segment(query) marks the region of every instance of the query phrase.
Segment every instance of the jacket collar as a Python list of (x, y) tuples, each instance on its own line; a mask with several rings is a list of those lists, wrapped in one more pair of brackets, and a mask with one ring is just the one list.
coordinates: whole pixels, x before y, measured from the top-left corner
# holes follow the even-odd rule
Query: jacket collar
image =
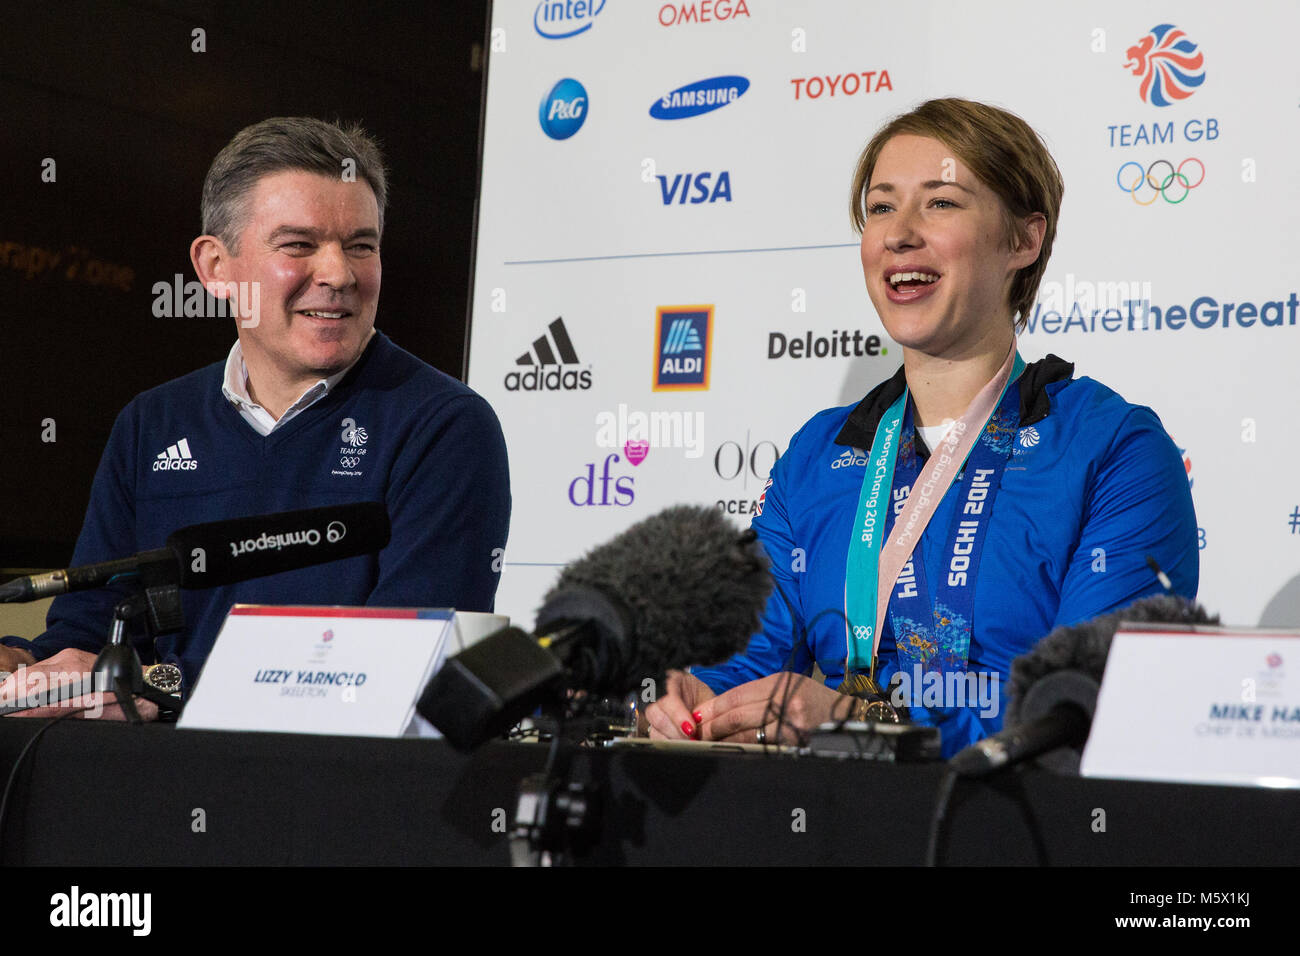
[[(906, 384), (904, 367), (900, 367), (892, 377), (876, 386), (852, 411), (836, 438), (834, 443), (866, 449), (870, 449), (881, 418), (902, 393)], [(1020, 426), (1026, 426), (1040, 421), (1050, 413), (1050, 399), (1045, 390), (1048, 384), (1073, 377), (1074, 365), (1050, 353), (1046, 358), (1026, 366), (1018, 381), (1020, 392)]]

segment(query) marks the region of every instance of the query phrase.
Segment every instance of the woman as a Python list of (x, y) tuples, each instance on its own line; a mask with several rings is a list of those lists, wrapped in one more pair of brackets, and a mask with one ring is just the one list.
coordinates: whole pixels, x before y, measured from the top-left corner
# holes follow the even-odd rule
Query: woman
[[(885, 691), (912, 719), (941, 727), (945, 757), (1002, 726), (1003, 684), (1013, 659), (1058, 625), (1077, 623), (1162, 590), (1146, 559), (1151, 558), (1168, 574), (1177, 593), (1194, 598), (1199, 578), (1196, 523), (1181, 457), (1152, 410), (1132, 405), (1054, 356), (1026, 366), (1015, 350), (1015, 335), (1032, 306), (1054, 241), (1063, 185), (1055, 163), (1037, 134), (1018, 117), (994, 107), (958, 99), (932, 100), (887, 124), (867, 145), (857, 164), (850, 197), (868, 293), (888, 334), (903, 348), (903, 367), (856, 406), (823, 411), (803, 426), (775, 466), (753, 523), (771, 558), (777, 587), (747, 651), (716, 667), (670, 674), (668, 693), (646, 711), (652, 737), (788, 743), (826, 719), (877, 715), (866, 703)], [(826, 683), (804, 678), (815, 662)]]

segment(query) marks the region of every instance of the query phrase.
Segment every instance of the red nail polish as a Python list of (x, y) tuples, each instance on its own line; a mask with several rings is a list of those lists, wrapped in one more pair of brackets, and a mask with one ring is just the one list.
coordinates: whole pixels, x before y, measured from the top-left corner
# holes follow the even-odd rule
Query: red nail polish
[(696, 723), (702, 723), (702, 714), (698, 709), (692, 712), (692, 716)]
[(688, 722), (684, 721), (681, 725), (684, 734), (689, 738), (694, 738), (695, 734), (695, 728)]

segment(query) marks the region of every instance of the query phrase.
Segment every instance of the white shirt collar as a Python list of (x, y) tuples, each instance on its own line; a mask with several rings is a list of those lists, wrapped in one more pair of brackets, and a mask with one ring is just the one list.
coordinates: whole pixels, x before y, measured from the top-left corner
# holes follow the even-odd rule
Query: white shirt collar
[(309, 386), (278, 420), (252, 399), (248, 389), (248, 373), (240, 342), (237, 338), (228, 355), (225, 366), (222, 392), (224, 396), (256, 430), (265, 435), (324, 397), (347, 375), (359, 360), (375, 331), (373, 327), (356, 360), (343, 369)]

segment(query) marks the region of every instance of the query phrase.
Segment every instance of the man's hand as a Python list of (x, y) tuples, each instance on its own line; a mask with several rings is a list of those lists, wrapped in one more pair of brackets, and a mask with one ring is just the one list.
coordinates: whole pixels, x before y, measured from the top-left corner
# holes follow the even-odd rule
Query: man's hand
[[(0, 684), (0, 704), (12, 704), (18, 699), (64, 685), (79, 678), (84, 686), (89, 686), (91, 672), (97, 655), (83, 650), (68, 648), (39, 663), (18, 662), (22, 665)], [(86, 708), (75, 717), (125, 720), (125, 715), (112, 693), (93, 692), (49, 706), (27, 710), (11, 716), (47, 718), (57, 717), (67, 713), (71, 709)], [(158, 715), (157, 705), (138, 697), (135, 704), (143, 720), (156, 720)]]
[(35, 659), (28, 651), (17, 648), (0, 645), (0, 671), (12, 672), (23, 666), (35, 663)]
[(760, 742), (758, 731), (762, 729), (766, 743), (799, 744), (804, 736), (823, 722), (846, 717), (851, 710), (854, 699), (801, 675), (783, 672), (740, 685), (702, 703), (698, 708), (701, 718), (698, 739), (754, 744)]
[(649, 736), (653, 739), (700, 739), (696, 720), (694, 716), (705, 702), (713, 698), (714, 694), (706, 684), (684, 671), (668, 671), (667, 676), (667, 692), (645, 710), (645, 715), (649, 725)]

